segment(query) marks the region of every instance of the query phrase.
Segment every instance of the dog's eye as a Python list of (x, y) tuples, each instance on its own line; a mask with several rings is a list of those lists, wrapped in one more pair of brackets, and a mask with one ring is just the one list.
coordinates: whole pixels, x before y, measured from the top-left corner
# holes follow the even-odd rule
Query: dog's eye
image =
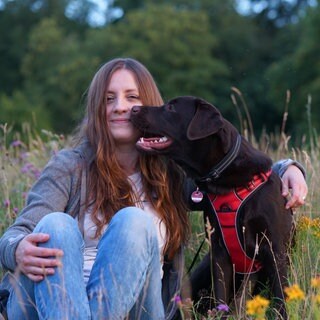
[(175, 110), (175, 106), (172, 104), (168, 104), (166, 107), (167, 111), (169, 111), (174, 112)]

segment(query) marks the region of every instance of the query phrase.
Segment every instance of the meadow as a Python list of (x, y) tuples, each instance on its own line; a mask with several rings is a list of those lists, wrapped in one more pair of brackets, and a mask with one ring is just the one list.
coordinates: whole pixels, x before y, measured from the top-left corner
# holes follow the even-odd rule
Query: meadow
[[(243, 130), (243, 134), (260, 149), (267, 152), (274, 160), (290, 157), (297, 160), (306, 168), (309, 191), (305, 205), (295, 210), (294, 217), (296, 228), (296, 235), (295, 244), (290, 254), (290, 267), (289, 285), (286, 289), (287, 297), (287, 306), (290, 319), (294, 320), (303, 319), (309, 320), (320, 319), (320, 263), (319, 259), (320, 243), (320, 200), (318, 196), (320, 187), (320, 180), (319, 176), (320, 168), (319, 157), (320, 150), (319, 139), (306, 135), (302, 140), (299, 148), (290, 147), (291, 143), (290, 138), (283, 133), (262, 134), (260, 138), (255, 140), (249, 130)], [(0, 124), (0, 236), (13, 221), (24, 205), (27, 193), (34, 182), (39, 176), (44, 166), (51, 156), (64, 147), (68, 146), (68, 138), (45, 130), (36, 133), (30, 125), (26, 124), (21, 133), (13, 132), (12, 128), (5, 124)], [(270, 303), (267, 297), (260, 296), (246, 298), (241, 309), (228, 319), (265, 319), (269, 318), (267, 309)], [(186, 268), (189, 266), (204, 237), (202, 217), (200, 212), (189, 213), (192, 221), (193, 232), (186, 255)], [(194, 314), (195, 319), (219, 319), (221, 311), (217, 310), (211, 310), (206, 317)], [(181, 310), (193, 309), (192, 302), (182, 300), (177, 296), (177, 304)], [(205, 249), (200, 252), (200, 259)]]

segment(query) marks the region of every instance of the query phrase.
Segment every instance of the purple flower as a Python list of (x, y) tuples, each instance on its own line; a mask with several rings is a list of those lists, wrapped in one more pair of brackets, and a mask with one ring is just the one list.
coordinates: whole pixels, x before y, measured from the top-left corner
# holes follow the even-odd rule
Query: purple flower
[(20, 140), (16, 140), (12, 142), (11, 145), (13, 147), (18, 147), (22, 145), (22, 142)]
[(216, 308), (218, 311), (227, 312), (229, 311), (229, 309), (228, 305), (224, 304), (219, 304)]
[(42, 172), (31, 163), (26, 163), (21, 169), (21, 173), (23, 174), (27, 174), (29, 176), (33, 178), (38, 179), (41, 173)]
[(5, 199), (3, 203), (6, 208), (8, 208), (10, 205), (10, 201), (11, 200), (7, 199), (6, 200)]
[(174, 298), (174, 302), (177, 304), (180, 304), (182, 301), (180, 296), (178, 295), (177, 294)]

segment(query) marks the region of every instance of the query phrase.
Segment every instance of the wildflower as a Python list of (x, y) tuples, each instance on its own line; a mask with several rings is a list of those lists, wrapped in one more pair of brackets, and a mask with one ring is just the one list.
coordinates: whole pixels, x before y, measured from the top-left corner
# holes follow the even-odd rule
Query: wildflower
[(313, 226), (318, 229), (320, 229), (320, 218), (317, 218), (313, 219)]
[(12, 142), (11, 145), (13, 147), (18, 147), (22, 145), (22, 142), (20, 140), (16, 140)]
[(251, 300), (247, 301), (246, 306), (246, 311), (247, 315), (249, 315), (257, 317), (257, 319), (264, 319), (265, 314), (268, 307), (270, 303), (270, 301), (258, 295)]
[(312, 223), (312, 219), (308, 218), (310, 217), (303, 216), (299, 219), (298, 223), (298, 227), (296, 228), (302, 231), (305, 231), (309, 229), (311, 227)]
[(211, 320), (211, 317), (215, 317), (217, 313), (217, 310), (215, 309), (211, 309), (213, 310), (208, 310), (207, 312), (208, 318), (209, 316)]
[(311, 218), (304, 216), (303, 216), (299, 219), (298, 224), (298, 230), (303, 231), (311, 230), (312, 233), (315, 237), (320, 238), (320, 218), (311, 219)]
[(21, 173), (24, 174), (26, 174), (31, 177), (35, 179), (39, 178), (41, 171), (35, 167), (35, 165), (31, 163), (26, 163), (21, 169)]
[(3, 203), (4, 207), (8, 208), (10, 205), (10, 201), (11, 200), (7, 199), (6, 200), (5, 199)]
[(304, 300), (305, 298), (305, 294), (297, 284), (295, 284), (290, 287), (286, 287), (284, 290), (287, 295), (286, 301), (298, 300)]
[(178, 308), (182, 308), (182, 306), (183, 306), (181, 297), (178, 295), (177, 294), (174, 298), (173, 297), (174, 301), (178, 307)]
[(219, 311), (224, 312), (228, 312), (229, 310), (229, 309), (228, 305), (224, 304), (220, 304), (215, 308)]
[(311, 279), (311, 287), (315, 288), (316, 289), (320, 289), (320, 276), (318, 276)]
[(313, 299), (315, 303), (320, 305), (320, 294), (318, 294), (314, 296)]
[(320, 238), (320, 231), (314, 231), (313, 234), (315, 237)]

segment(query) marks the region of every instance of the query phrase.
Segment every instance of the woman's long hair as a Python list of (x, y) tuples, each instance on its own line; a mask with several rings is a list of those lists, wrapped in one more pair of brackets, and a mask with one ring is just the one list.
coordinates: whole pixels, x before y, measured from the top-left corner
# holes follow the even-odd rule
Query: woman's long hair
[[(127, 69), (134, 75), (141, 100), (144, 105), (162, 105), (163, 101), (153, 78), (147, 69), (139, 62), (131, 58), (124, 59), (118, 58), (106, 63), (97, 71), (88, 89), (85, 121), (80, 129), (80, 135), (88, 140), (95, 154), (94, 159), (90, 166), (89, 171), (87, 202), (87, 206), (92, 205), (92, 218), (97, 227), (97, 236), (101, 235), (103, 228), (117, 211), (125, 207), (134, 205), (134, 196), (132, 188), (126, 174), (115, 156), (115, 145), (108, 128), (106, 112), (106, 92), (112, 76), (118, 69)], [(179, 247), (187, 241), (190, 229), (183, 193), (183, 173), (172, 161), (160, 156), (140, 154), (139, 159), (143, 188), (149, 201), (152, 203), (160, 218), (166, 224), (167, 236), (164, 252), (171, 259)]]

